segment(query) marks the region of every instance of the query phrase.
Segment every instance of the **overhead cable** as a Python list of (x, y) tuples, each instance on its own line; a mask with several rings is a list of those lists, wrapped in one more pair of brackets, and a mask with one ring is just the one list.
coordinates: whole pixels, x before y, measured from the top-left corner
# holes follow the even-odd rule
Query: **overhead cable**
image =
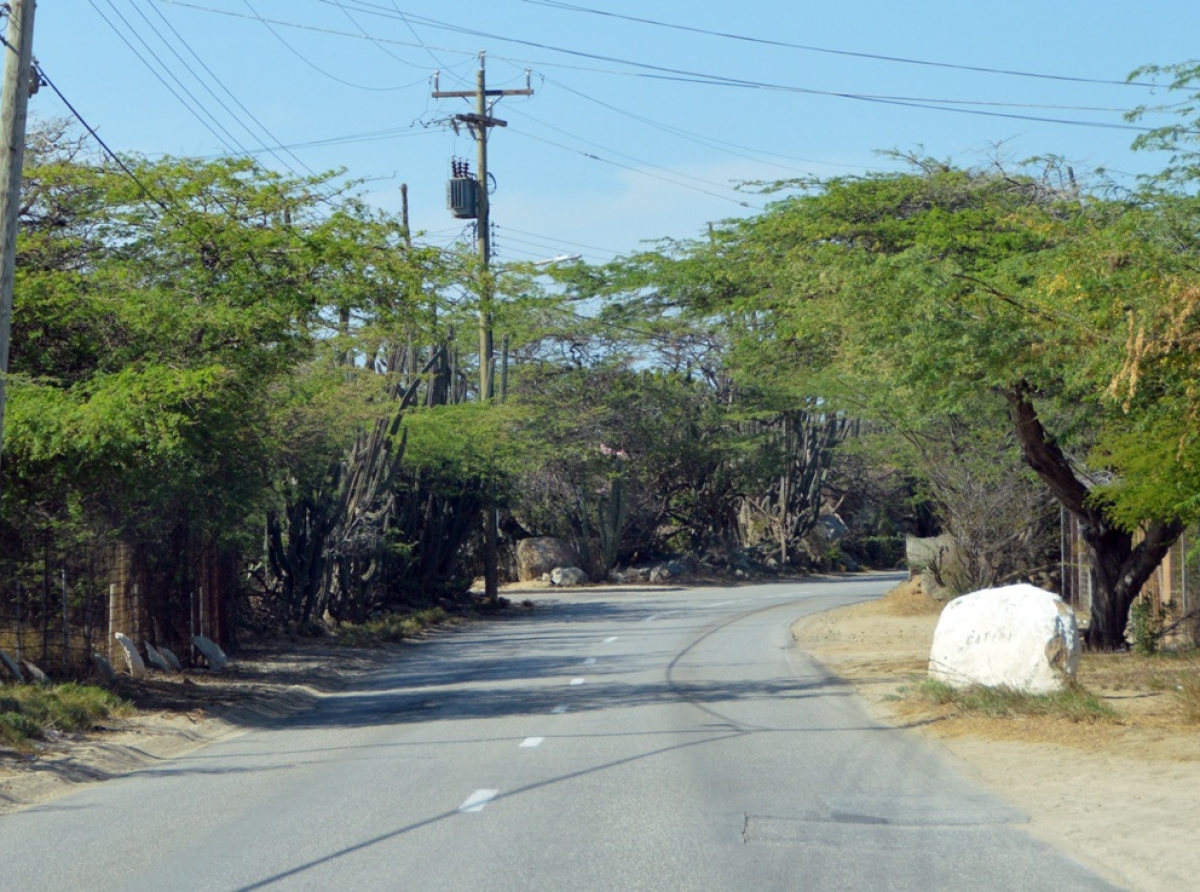
[(875, 60), (888, 62), (1019, 77), (1102, 85), (1156, 87), (1152, 82), (1101, 79), (951, 63), (922, 59), (886, 55), (814, 46), (702, 28), (612, 12), (554, 0), (521, 0), (526, 3), (580, 13), (584, 13), (659, 27), (756, 44), (773, 46), (810, 52)]

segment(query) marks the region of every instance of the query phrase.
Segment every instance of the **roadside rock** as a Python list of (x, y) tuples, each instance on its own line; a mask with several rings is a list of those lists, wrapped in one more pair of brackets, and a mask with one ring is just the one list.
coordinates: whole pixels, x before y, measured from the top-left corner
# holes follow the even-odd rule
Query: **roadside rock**
[(578, 567), (571, 566), (567, 567), (557, 567), (550, 572), (550, 581), (552, 585), (570, 587), (585, 585), (590, 581), (588, 575)]
[(579, 567), (582, 562), (574, 550), (563, 540), (552, 537), (535, 537), (520, 540), (517, 544), (516, 552), (518, 579), (523, 582), (538, 580), (560, 567)]
[(213, 673), (222, 671), (226, 665), (228, 658), (224, 651), (215, 642), (203, 635), (195, 635), (192, 640), (193, 644), (208, 664)]
[(18, 663), (4, 650), (0, 650), (0, 663), (14, 680), (18, 682), (24, 682), (24, 675)]
[(957, 688), (979, 685), (1001, 687), (1032, 694), (1043, 694), (1063, 690), (1068, 678), (1074, 675), (1081, 655), (1080, 639), (1073, 611), (1056, 595), (1031, 585), (1013, 585), (965, 595), (950, 602), (942, 612), (934, 634), (929, 661), (929, 676)]
[(146, 666), (133, 641), (125, 633), (117, 632), (114, 637), (120, 646), (126, 660), (129, 674), (135, 678), (142, 678), (146, 673)]

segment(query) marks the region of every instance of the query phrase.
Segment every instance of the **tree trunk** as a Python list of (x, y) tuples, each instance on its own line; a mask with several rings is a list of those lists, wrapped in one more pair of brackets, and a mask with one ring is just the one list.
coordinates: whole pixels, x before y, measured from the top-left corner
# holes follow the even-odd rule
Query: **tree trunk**
[(1086, 637), (1091, 648), (1112, 650), (1124, 647), (1124, 634), (1130, 607), (1183, 529), (1179, 521), (1150, 520), (1143, 525), (1143, 535), (1135, 544), (1133, 535), (1113, 526), (1105, 516), (1102, 507), (1088, 499), (1089, 489), (1076, 475), (1064, 453), (1047, 435), (1024, 387), (1005, 392), (1024, 459), (1046, 484), (1063, 507), (1078, 519), (1080, 534), (1086, 546), (1092, 589), (1092, 603), (1090, 621)]

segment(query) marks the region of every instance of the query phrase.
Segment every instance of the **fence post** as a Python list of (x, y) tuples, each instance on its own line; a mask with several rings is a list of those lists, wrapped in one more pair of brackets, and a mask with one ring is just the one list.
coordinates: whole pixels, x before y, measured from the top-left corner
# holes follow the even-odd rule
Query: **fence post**
[(133, 600), (133, 639), (136, 647), (138, 642), (142, 641), (141, 618), (141, 596), (139, 583), (134, 583), (132, 588)]
[(16, 659), (19, 661), (24, 658), (24, 587), (22, 582), (18, 576), (16, 584), (17, 589), (16, 642)]
[(63, 669), (64, 675), (70, 673), (70, 629), (67, 579), (65, 566), (61, 570), (62, 598), (63, 655)]
[(114, 652), (114, 647), (116, 627), (117, 593), (117, 583), (109, 583), (108, 617), (106, 643), (107, 656), (111, 664), (115, 660)]

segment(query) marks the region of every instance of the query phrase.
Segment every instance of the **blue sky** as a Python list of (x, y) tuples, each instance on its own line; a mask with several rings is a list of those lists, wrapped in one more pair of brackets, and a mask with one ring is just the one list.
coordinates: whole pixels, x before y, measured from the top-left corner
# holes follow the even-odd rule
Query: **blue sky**
[[(1121, 110), (1176, 99), (1163, 91), (1119, 83), (1140, 64), (1181, 62), (1196, 56), (1200, 9), (1193, 0), (1009, 0), (1005, 2), (855, 0), (839, 3), (765, 0), (719, 3), (672, 0), (154, 0), (41, 0), (35, 24), (35, 55), (53, 83), (111, 147), (120, 152), (205, 156), (251, 152), (268, 167), (301, 173), (344, 167), (373, 205), (398, 210), (401, 182), (409, 185), (412, 224), (430, 244), (450, 245), (465, 232), (444, 207), (451, 158), (475, 157), (472, 139), (445, 126), (450, 115), (471, 110), (464, 100), (430, 98), (434, 70), (442, 90), (473, 89), (480, 50), (486, 52), (488, 87), (523, 88), (528, 68), (535, 95), (501, 100), (494, 113), (510, 126), (493, 130), (489, 162), (496, 179), (492, 214), (498, 260), (530, 260), (577, 252), (593, 263), (637, 249), (646, 239), (700, 237), (708, 222), (755, 212), (764, 197), (732, 188), (735, 182), (846, 174), (897, 166), (876, 150), (918, 151), (964, 163), (982, 163), (994, 152), (1011, 160), (1049, 153), (1065, 156), (1081, 172), (1098, 166), (1128, 174), (1154, 169), (1162, 159), (1128, 150), (1135, 133), (1122, 119)], [(43, 89), (31, 101), (31, 116), (49, 118), (69, 115), (52, 91)]]

